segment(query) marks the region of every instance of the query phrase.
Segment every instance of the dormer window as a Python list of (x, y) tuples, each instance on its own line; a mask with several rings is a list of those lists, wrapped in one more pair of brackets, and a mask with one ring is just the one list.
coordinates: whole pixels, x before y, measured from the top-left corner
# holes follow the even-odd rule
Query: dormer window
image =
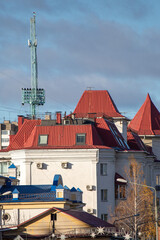
[(79, 145), (84, 145), (86, 141), (86, 134), (84, 133), (77, 133), (76, 136), (76, 144)]
[(48, 143), (48, 135), (39, 135), (38, 145), (47, 145)]

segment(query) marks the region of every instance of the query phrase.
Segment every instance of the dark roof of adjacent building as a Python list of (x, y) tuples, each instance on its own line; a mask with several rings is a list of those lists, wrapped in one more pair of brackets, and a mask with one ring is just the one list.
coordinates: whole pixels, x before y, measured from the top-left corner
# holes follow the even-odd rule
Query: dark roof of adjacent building
[(111, 228), (115, 227), (114, 225), (107, 222), (97, 217), (93, 216), (93, 215), (83, 211), (69, 210), (66, 211), (66, 210), (59, 208), (53, 208), (59, 211), (69, 215), (79, 220), (84, 222), (92, 227), (111, 227)]
[(63, 212), (65, 214), (72, 216), (72, 217), (77, 219), (87, 224), (92, 227), (100, 227), (115, 228), (115, 226), (114, 225), (102, 220), (101, 219), (90, 214), (86, 212), (82, 211), (72, 210), (68, 210), (60, 208), (57, 208), (53, 207), (43, 212), (28, 220), (18, 225), (18, 227), (20, 227), (24, 225), (26, 225), (30, 222), (37, 219), (37, 218), (42, 217), (45, 215), (49, 214), (54, 210), (59, 212)]

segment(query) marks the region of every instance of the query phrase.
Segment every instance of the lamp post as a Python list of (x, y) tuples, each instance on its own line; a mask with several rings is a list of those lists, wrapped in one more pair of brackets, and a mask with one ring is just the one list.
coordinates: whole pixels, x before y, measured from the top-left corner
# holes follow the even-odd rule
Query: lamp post
[(128, 182), (127, 180), (120, 178), (118, 178), (117, 181), (120, 182), (126, 183), (133, 184), (140, 186), (149, 188), (153, 190), (154, 190), (155, 196), (155, 218), (156, 232), (156, 240), (158, 240), (158, 221), (157, 206), (157, 196), (156, 189), (153, 187), (146, 185), (133, 182)]

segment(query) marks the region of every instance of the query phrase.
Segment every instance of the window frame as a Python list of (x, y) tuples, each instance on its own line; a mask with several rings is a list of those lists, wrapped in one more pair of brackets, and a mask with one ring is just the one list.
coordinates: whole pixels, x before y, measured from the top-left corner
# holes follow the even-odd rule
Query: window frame
[(101, 189), (101, 201), (103, 202), (107, 202), (108, 200), (108, 190), (106, 189)]
[[(6, 162), (0, 162), (0, 175), (4, 176), (8, 174), (8, 169), (9, 165), (10, 165), (8, 161), (4, 161)], [(3, 170), (7, 169), (6, 170), (6, 171)], [(5, 166), (4, 167), (4, 165), (5, 165)]]
[(126, 185), (122, 184), (124, 185), (120, 184), (118, 184), (115, 188), (115, 199), (121, 200), (125, 200), (126, 198)]
[(159, 186), (160, 184), (160, 174), (156, 175), (156, 185)]
[[(39, 146), (43, 146), (48, 145), (48, 134), (39, 134), (38, 139), (38, 144)], [(41, 136), (46, 136), (47, 138), (47, 139), (46, 143), (42, 143), (40, 142), (41, 138)]]
[[(86, 133), (76, 133), (76, 145), (85, 145), (86, 143)], [(79, 142), (77, 141), (78, 137), (84, 137), (84, 141), (82, 142), (83, 141)]]
[(101, 217), (102, 220), (107, 222), (108, 220), (108, 214), (104, 213), (103, 214), (102, 212)]
[[(107, 169), (108, 171), (107, 167), (107, 163), (100, 163), (100, 175), (103, 176), (107, 176)], [(106, 166), (105, 171), (106, 169), (106, 173), (104, 170), (104, 166)]]

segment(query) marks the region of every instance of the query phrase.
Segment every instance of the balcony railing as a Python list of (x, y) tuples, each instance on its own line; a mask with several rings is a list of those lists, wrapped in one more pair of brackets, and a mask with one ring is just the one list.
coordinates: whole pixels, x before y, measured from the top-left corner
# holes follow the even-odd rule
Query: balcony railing
[[(25, 201), (32, 200), (42, 200), (55, 201), (56, 199), (56, 193), (54, 192), (51, 192), (47, 193), (39, 193), (33, 194), (35, 193), (31, 194), (32, 193), (26, 194), (19, 194), (18, 199), (19, 200), (27, 200)], [(8, 194), (10, 195), (0, 196), (0, 201), (7, 201), (14, 200), (13, 197), (13, 195), (12, 194)]]

